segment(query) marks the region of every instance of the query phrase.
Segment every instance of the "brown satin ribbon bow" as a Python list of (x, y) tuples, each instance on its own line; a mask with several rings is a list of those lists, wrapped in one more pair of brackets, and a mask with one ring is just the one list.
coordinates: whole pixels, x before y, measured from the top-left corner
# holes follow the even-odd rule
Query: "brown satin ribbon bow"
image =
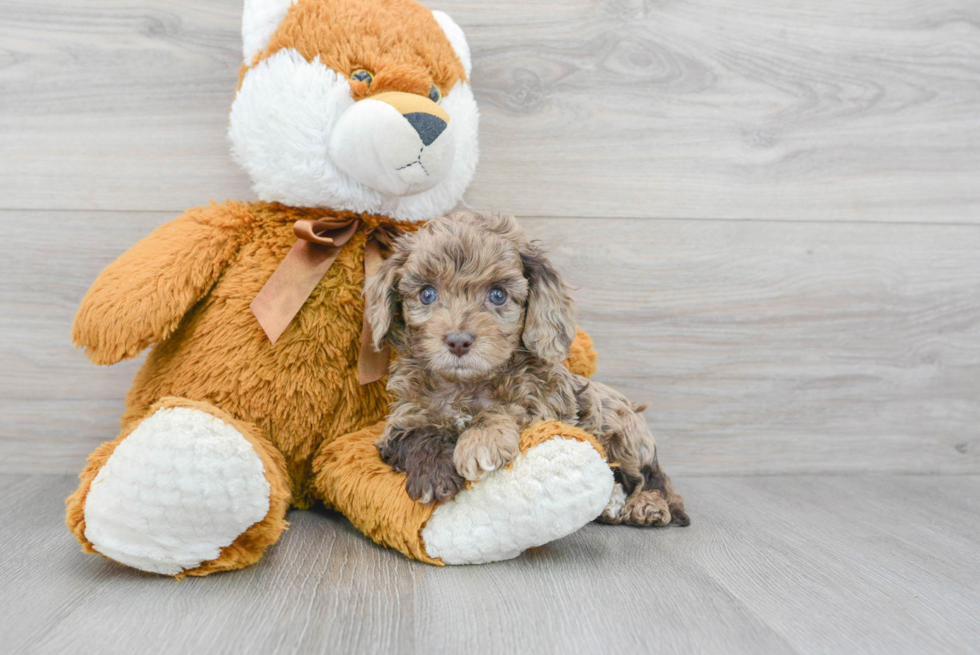
[[(293, 224), (297, 241), (252, 302), (250, 308), (272, 343), (277, 341), (339, 255), (343, 247), (357, 231), (360, 222), (356, 219), (344, 220), (300, 219)], [(365, 314), (362, 324), (361, 346), (359, 361), (359, 382), (363, 385), (380, 379), (386, 374), (391, 351), (386, 347), (380, 352), (373, 347), (370, 327)], [(388, 235), (379, 231), (374, 233), (365, 247), (365, 280), (373, 274), (382, 261), (379, 239), (388, 242)]]

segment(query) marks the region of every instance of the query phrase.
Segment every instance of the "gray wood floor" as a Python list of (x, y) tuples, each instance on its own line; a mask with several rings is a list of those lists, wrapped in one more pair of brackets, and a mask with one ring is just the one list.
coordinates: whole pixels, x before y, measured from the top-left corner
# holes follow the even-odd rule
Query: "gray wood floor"
[(786, 476), (678, 478), (694, 512), (691, 528), (656, 530), (592, 524), (578, 533), (512, 561), (483, 566), (438, 568), (416, 563), (369, 543), (339, 516), (321, 511), (291, 513), (292, 527), (259, 564), (250, 569), (180, 582), (140, 573), (80, 551), (61, 523), (62, 499), (75, 485), (68, 475), (0, 475), (0, 547), (5, 555), (0, 562), (0, 642), (7, 653), (311, 653), (315, 652), (454, 653), (859, 653), (908, 654), (977, 652), (980, 648), (980, 531), (980, 476)]

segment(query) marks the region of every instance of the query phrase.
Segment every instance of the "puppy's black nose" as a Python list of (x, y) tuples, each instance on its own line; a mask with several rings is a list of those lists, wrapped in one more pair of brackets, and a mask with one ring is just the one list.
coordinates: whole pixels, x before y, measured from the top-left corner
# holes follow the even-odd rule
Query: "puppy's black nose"
[(467, 354), (475, 341), (475, 337), (470, 333), (458, 332), (454, 332), (449, 334), (445, 337), (445, 341), (450, 352), (456, 356), (461, 357)]
[(411, 112), (413, 113), (404, 114), (404, 118), (409, 122), (418, 134), (425, 146), (428, 146), (436, 140), (439, 136), (447, 127), (447, 122), (440, 118), (431, 114), (423, 112)]

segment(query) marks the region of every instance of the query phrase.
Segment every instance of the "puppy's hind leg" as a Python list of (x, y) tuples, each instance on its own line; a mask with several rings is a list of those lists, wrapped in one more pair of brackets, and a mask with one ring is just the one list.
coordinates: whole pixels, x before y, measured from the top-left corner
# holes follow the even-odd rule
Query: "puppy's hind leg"
[(609, 504), (599, 520), (609, 523), (645, 526), (661, 526), (673, 523), (680, 526), (690, 525), (690, 519), (684, 509), (683, 498), (675, 492), (668, 477), (659, 465), (655, 440), (640, 413), (642, 408), (634, 406), (617, 392), (608, 387), (592, 382), (592, 386), (601, 408), (601, 439), (614, 470), (616, 484)]
[(611, 500), (598, 520), (607, 523), (660, 527), (669, 524), (673, 518), (669, 503), (659, 489), (646, 489), (643, 477), (627, 473), (621, 467), (614, 470), (614, 475), (616, 482)]
[(654, 456), (654, 461), (641, 467), (639, 476), (631, 475), (618, 468), (615, 473), (616, 483), (612, 499), (599, 520), (613, 524), (623, 524), (660, 527), (671, 523), (683, 527), (689, 526), (691, 521), (685, 511), (683, 498), (673, 490), (670, 480), (663, 471)]
[(621, 466), (614, 470), (615, 484), (613, 494), (609, 504), (598, 520), (612, 524), (623, 524), (660, 527), (671, 523), (683, 527), (689, 526), (691, 522), (684, 508), (683, 498), (673, 490), (672, 484), (654, 456), (653, 463), (643, 465), (640, 469), (639, 474), (631, 473)]
[(641, 469), (644, 482), (641, 494), (659, 494), (660, 498), (666, 503), (669, 509), (670, 522), (681, 527), (686, 527), (690, 525), (691, 521), (685, 510), (683, 497), (675, 492), (669, 478), (660, 466), (655, 454), (652, 463), (644, 465)]

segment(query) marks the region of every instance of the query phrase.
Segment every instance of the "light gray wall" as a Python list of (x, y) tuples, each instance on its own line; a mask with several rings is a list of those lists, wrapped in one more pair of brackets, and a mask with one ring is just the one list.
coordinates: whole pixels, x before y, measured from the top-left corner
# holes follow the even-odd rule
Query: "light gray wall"
[[(980, 16), (980, 7), (967, 0), (872, 0), (668, 2), (569, 0), (467, 2), (430, 2), (451, 13), (467, 32), (473, 50), (475, 91), (482, 110), (482, 160), (466, 201), (470, 207), (515, 212), (579, 289), (582, 322), (600, 351), (600, 378), (653, 405), (646, 415), (659, 434), (666, 466), (681, 475), (874, 471), (980, 473)], [(224, 132), (239, 66), (241, 0), (45, 0), (0, 4), (0, 471), (76, 472), (94, 445), (113, 436), (135, 363), (97, 370), (69, 345), (69, 327), (78, 300), (101, 269), (145, 233), (190, 206), (227, 198), (253, 199), (247, 178), (230, 160)]]

